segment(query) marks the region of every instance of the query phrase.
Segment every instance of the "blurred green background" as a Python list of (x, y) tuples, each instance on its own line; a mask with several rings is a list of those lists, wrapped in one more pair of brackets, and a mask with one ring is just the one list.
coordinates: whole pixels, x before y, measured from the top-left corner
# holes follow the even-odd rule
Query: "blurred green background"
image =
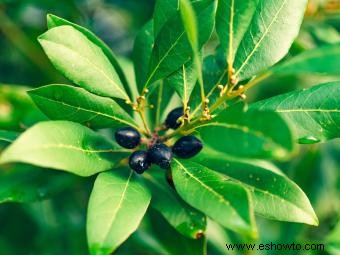
[[(118, 56), (130, 59), (134, 38), (138, 30), (152, 15), (155, 0), (57, 0), (0, 0), (0, 130), (22, 131), (33, 124), (45, 118), (33, 105), (25, 93), (28, 87), (36, 87), (51, 83), (66, 82), (64, 78), (55, 71), (37, 42), (36, 37), (46, 30), (46, 13), (53, 13), (90, 29), (107, 43)], [(10, 187), (10, 193), (25, 197), (25, 204), (13, 203), (1, 203), (0, 208), (0, 255), (11, 255), (42, 254), (46, 255), (71, 254), (88, 255), (86, 243), (85, 229), (87, 200), (93, 183), (93, 178), (85, 179), (53, 171), (47, 171), (23, 165), (17, 165), (9, 169), (0, 169), (0, 202), (11, 202), (1, 200)], [(308, 195), (320, 220), (320, 226), (316, 228), (299, 224), (274, 222), (258, 219), (260, 234), (259, 243), (324, 243), (327, 251), (294, 252), (297, 254), (340, 254), (340, 201), (340, 144), (338, 139), (325, 144), (304, 145), (299, 155), (291, 162), (277, 163)], [(300, 34), (287, 57), (293, 56), (309, 49), (340, 42), (340, 1), (312, 0), (309, 4)], [(158, 254), (161, 249), (171, 251), (164, 254), (174, 254), (169, 247), (179, 245), (177, 240), (171, 240), (172, 229), (153, 211), (153, 217), (144, 221), (141, 229), (135, 234), (119, 249), (118, 254)], [(340, 80), (340, 77), (314, 76), (285, 76), (267, 79), (259, 86), (248, 93), (250, 102), (300, 88), (306, 88), (325, 81)], [(248, 241), (211, 223), (209, 230), (210, 238), (208, 244), (209, 250), (208, 254), (239, 254), (226, 251), (225, 243)], [(271, 250), (260, 254), (277, 254)], [(291, 251), (283, 251), (279, 254), (293, 254)], [(152, 236), (156, 236), (162, 241), (155, 241)], [(38, 198), (40, 202), (32, 202)]]

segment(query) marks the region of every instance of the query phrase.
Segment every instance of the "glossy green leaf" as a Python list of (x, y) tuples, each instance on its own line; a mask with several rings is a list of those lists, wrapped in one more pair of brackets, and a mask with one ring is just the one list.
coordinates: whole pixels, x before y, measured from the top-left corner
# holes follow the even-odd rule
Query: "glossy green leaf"
[[(222, 84), (226, 84), (227, 80), (227, 71), (226, 62), (224, 57), (219, 51), (214, 55), (210, 55), (204, 58), (203, 63), (203, 77), (205, 93), (209, 98), (209, 104), (212, 105), (219, 97), (219, 92), (216, 85)], [(190, 101), (191, 113), (196, 113), (203, 108), (201, 106), (202, 98), (201, 100), (200, 90), (199, 86), (195, 86), (193, 91), (191, 95)]]
[(123, 70), (116, 57), (108, 45), (106, 44), (92, 32), (89, 30), (83, 27), (62, 18), (48, 13), (47, 17), (47, 21), (48, 29), (52, 29), (52, 28), (65, 25), (69, 25), (76, 29), (85, 35), (89, 40), (100, 48), (111, 63), (115, 69), (120, 79), (123, 84), (126, 91), (130, 91), (132, 94), (132, 92), (129, 85), (128, 80)]
[(253, 209), (250, 195), (247, 190), (237, 183), (226, 178), (222, 175), (207, 168), (199, 164), (189, 161), (173, 159), (172, 166), (172, 172), (176, 190), (183, 199), (189, 204), (203, 212), (208, 216), (222, 225), (235, 231), (252, 236), (256, 236), (256, 228), (254, 224)]
[(0, 142), (4, 142), (9, 143), (13, 142), (18, 136), (19, 134), (15, 132), (3, 130), (0, 130)]
[[(178, 69), (187, 62), (192, 54), (192, 50), (185, 31), (179, 12), (178, 12), (170, 18), (162, 28), (155, 40), (155, 42), (150, 61), (148, 76), (144, 87), (148, 87), (155, 81), (167, 76)], [(217, 1), (213, 0), (203, 0), (195, 2), (194, 6), (198, 20), (199, 49), (202, 48), (206, 41), (210, 38), (214, 25), (214, 19)]]
[(242, 1), (236, 0), (218, 0), (218, 7), (216, 17), (216, 28), (220, 41), (223, 52), (226, 58), (230, 65), (233, 65), (235, 54), (246, 31), (251, 21), (257, 5), (259, 0)]
[(4, 167), (0, 167), (0, 203), (14, 202), (29, 203), (39, 201), (47, 198), (61, 191), (71, 185), (75, 178), (74, 176), (68, 174), (42, 170), (38, 168), (26, 165), (15, 165), (8, 169)]
[(236, 70), (236, 76), (240, 81), (251, 77), (277, 62), (286, 55), (291, 45), (298, 33), (304, 14), (307, 2), (307, 0), (259, 0), (252, 20), (243, 38), (237, 51), (234, 66)]
[[(180, 0), (179, 4), (181, 16), (186, 33), (193, 53), (192, 56), (193, 67), (196, 72), (198, 82), (200, 86), (200, 91), (201, 101), (205, 95), (203, 79), (202, 70), (202, 64), (203, 60), (201, 55), (199, 51), (199, 40), (198, 29), (197, 18), (193, 9), (192, 5), (189, 0)], [(186, 71), (184, 66), (183, 71), (183, 82), (185, 83)], [(189, 100), (185, 98), (184, 103), (185, 108)], [(191, 87), (184, 83), (184, 87)], [(193, 87), (196, 84), (194, 83)]]
[(265, 112), (276, 112), (288, 119), (293, 125), (300, 143), (315, 143), (321, 141), (325, 141), (333, 138), (340, 137), (340, 82), (332, 82), (330, 83), (323, 84), (304, 90), (296, 91), (257, 102), (250, 107), (251, 111), (262, 115)]
[(269, 112), (259, 114), (255, 112), (243, 112), (238, 110), (228, 109), (221, 113), (210, 122), (202, 124), (196, 128), (205, 144), (218, 151), (230, 154), (235, 156), (246, 157), (267, 158), (284, 159), (288, 157), (294, 150), (293, 138), (290, 130), (283, 118), (278, 115), (279, 114)]
[(68, 78), (75, 83), (91, 92), (102, 96), (122, 98), (123, 99), (129, 99), (115, 70), (101, 48), (92, 42), (82, 33), (70, 25), (64, 25), (62, 26), (55, 27), (40, 35), (38, 39), (48, 57), (56, 68)]
[(247, 188), (253, 197), (255, 213), (266, 218), (283, 221), (304, 223), (312, 225), (318, 225), (318, 220), (310, 203), (307, 197), (300, 187), (282, 173), (279, 169), (267, 162), (255, 160), (242, 160), (231, 157), (226, 154), (216, 152), (212, 150), (206, 149), (195, 160), (201, 164), (224, 174), (227, 178), (236, 182)]
[(306, 51), (276, 66), (272, 70), (273, 74), (281, 74), (285, 75), (298, 74), (313, 74), (336, 75), (340, 75), (340, 71), (338, 67), (338, 63), (340, 62), (340, 43), (336, 43), (338, 44), (331, 45)]
[(190, 44), (195, 54), (198, 53), (198, 49), (199, 45), (198, 38), (197, 19), (194, 11), (192, 5), (189, 0), (179, 0), (179, 7), (182, 20), (183, 24), (185, 30)]
[(160, 1), (156, 1), (154, 10), (153, 19), (153, 23), (154, 29), (153, 34), (154, 32), (154, 37), (157, 37), (158, 34), (167, 21), (174, 15), (175, 15), (178, 10), (179, 6), (178, 0), (162, 0)]
[(138, 127), (133, 120), (114, 100), (92, 94), (83, 89), (67, 85), (57, 84), (53, 84), (34, 89), (28, 92), (31, 97), (40, 110), (53, 120), (67, 120), (81, 123), (93, 128), (106, 128), (120, 126), (132, 126), (138, 129)]
[(151, 196), (148, 190), (132, 170), (124, 169), (117, 169), (114, 171), (100, 174), (97, 178), (89, 201), (87, 223), (87, 235), (91, 255), (109, 255), (131, 235), (136, 230), (142, 219), (147, 209), (150, 202)]
[(191, 61), (181, 67), (179, 70), (172, 74), (166, 79), (165, 84), (166, 86), (170, 86), (175, 90), (182, 100), (183, 104), (187, 104), (189, 101), (192, 92), (196, 84), (197, 80), (197, 71), (192, 61)]
[(137, 86), (140, 92), (142, 92), (145, 83), (147, 78), (150, 59), (154, 45), (153, 24), (153, 20), (151, 20), (143, 26), (143, 27), (137, 35), (135, 41), (133, 51), (134, 66), (136, 77)]
[(122, 159), (128, 156), (128, 151), (120, 147), (112, 141), (110, 141), (93, 131), (79, 124), (66, 121), (51, 121), (40, 123), (27, 130), (0, 155), (0, 164), (15, 162), (21, 162), (54, 169), (67, 171), (82, 176), (89, 176), (99, 172), (111, 169), (117, 165)]
[(180, 233), (187, 237), (196, 239), (201, 237), (204, 233), (206, 228), (206, 220), (205, 215), (190, 206), (183, 201), (170, 186), (166, 182), (163, 173), (157, 175), (154, 177), (150, 175), (145, 175), (148, 181), (148, 186), (151, 190), (152, 194), (151, 206), (157, 210), (168, 222), (171, 225)]

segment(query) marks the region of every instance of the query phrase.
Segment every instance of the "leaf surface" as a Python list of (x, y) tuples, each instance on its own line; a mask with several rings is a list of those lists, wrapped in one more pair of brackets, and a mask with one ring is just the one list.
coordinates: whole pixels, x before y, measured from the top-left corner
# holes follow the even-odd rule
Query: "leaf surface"
[(208, 216), (222, 225), (237, 232), (252, 236), (256, 236), (256, 228), (254, 225), (253, 211), (251, 199), (248, 191), (238, 184), (223, 177), (224, 176), (196, 163), (182, 160), (173, 159), (172, 166), (173, 177), (176, 189), (180, 196), (189, 204), (203, 212)]
[(157, 175), (154, 177), (150, 175), (146, 175), (148, 187), (149, 187), (152, 193), (152, 197), (151, 206), (157, 210), (175, 229), (186, 237), (195, 239), (201, 236), (205, 232), (206, 224), (206, 220), (205, 215), (190, 206), (181, 199), (172, 188), (168, 185), (164, 179), (164, 176)]
[[(180, 12), (178, 12), (170, 18), (162, 28), (155, 40), (154, 46), (151, 57), (150, 62), (148, 76), (144, 87), (149, 87), (154, 82), (167, 76), (178, 69), (187, 62), (192, 54), (192, 50), (183, 24), (180, 16)], [(201, 0), (194, 3), (194, 7), (198, 20), (199, 49), (202, 48), (206, 41), (210, 38), (214, 25), (214, 19), (216, 8), (216, 0)]]
[(275, 220), (284, 221), (304, 223), (312, 225), (318, 225), (318, 219), (307, 197), (300, 187), (281, 172), (278, 168), (266, 161), (252, 160), (242, 160), (234, 158), (222, 153), (217, 153), (213, 150), (205, 149), (196, 160), (196, 161), (205, 166), (215, 170), (223, 174), (228, 178), (238, 183), (248, 190), (251, 194), (254, 202), (254, 207), (255, 213), (263, 217)]
[(251, 21), (255, 11), (257, 5), (259, 0), (242, 1), (234, 0), (219, 0), (217, 12), (216, 17), (216, 28), (220, 41), (223, 52), (226, 57), (227, 61), (232, 65), (235, 57), (236, 50), (237, 50), (244, 35)]
[(128, 156), (128, 150), (122, 148), (112, 141), (110, 141), (88, 128), (76, 123), (65, 121), (51, 121), (47, 122), (42, 122), (34, 126), (26, 131), (1, 154), (0, 159), (0, 164), (17, 162), (26, 163), (42, 167), (50, 168), (67, 171), (82, 176), (89, 176), (102, 171), (108, 170), (114, 167), (124, 158)]
[(71, 22), (55, 15), (49, 14), (47, 16), (47, 21), (48, 29), (52, 29), (52, 28), (65, 25), (69, 25), (76, 29), (85, 35), (89, 40), (100, 48), (111, 63), (115, 69), (126, 91), (128, 91), (132, 92), (129, 85), (128, 80), (117, 58), (108, 45), (106, 44), (92, 32), (86, 28)]
[(294, 150), (293, 137), (289, 128), (283, 118), (276, 113), (268, 112), (259, 114), (256, 112), (243, 112), (236, 109), (227, 109), (210, 122), (202, 124), (196, 128), (205, 144), (218, 151), (241, 157), (269, 158), (284, 159), (288, 157)]
[(235, 75), (240, 81), (251, 77), (279, 61), (283, 57), (286, 55), (292, 43), (298, 34), (302, 20), (304, 16), (307, 0), (259, 0), (251, 22), (240, 43), (240, 45), (236, 53), (234, 67), (236, 71)]
[(136, 230), (142, 219), (147, 209), (150, 202), (151, 196), (148, 190), (132, 170), (124, 169), (117, 169), (114, 171), (99, 174), (93, 188), (89, 202), (88, 208), (87, 225), (87, 234), (91, 255), (109, 255), (114, 251)]
[(261, 114), (265, 112), (276, 112), (287, 119), (294, 127), (295, 131), (300, 143), (314, 143), (340, 137), (340, 82), (332, 82), (330, 83), (322, 84), (305, 90), (295, 91), (260, 101), (250, 106), (250, 110)]
[(40, 110), (53, 120), (68, 120), (84, 124), (92, 128), (105, 128), (121, 126), (131, 126), (138, 129), (138, 128), (134, 121), (114, 100), (107, 98), (98, 96), (90, 93), (84, 89), (62, 84), (53, 84), (31, 90), (28, 92), (31, 97)]
[(92, 42), (82, 33), (70, 25), (64, 25), (62, 26), (55, 27), (42, 34), (38, 39), (45, 52), (55, 67), (69, 79), (80, 86), (91, 92), (102, 96), (129, 99), (120, 80), (118, 75), (108, 59), (103, 52), (102, 49)]

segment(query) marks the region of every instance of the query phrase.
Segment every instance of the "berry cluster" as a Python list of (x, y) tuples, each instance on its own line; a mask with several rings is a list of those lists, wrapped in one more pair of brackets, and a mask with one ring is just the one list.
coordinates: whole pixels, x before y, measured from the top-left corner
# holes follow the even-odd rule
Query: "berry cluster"
[[(200, 140), (193, 136), (183, 136), (174, 143), (172, 149), (157, 139), (150, 144), (148, 144), (148, 150), (138, 150), (132, 153), (129, 158), (129, 165), (136, 173), (141, 174), (151, 166), (151, 164), (155, 164), (164, 169), (169, 169), (173, 154), (180, 158), (191, 158), (200, 152), (203, 146)], [(129, 127), (119, 128), (115, 133), (115, 138), (118, 144), (124, 148), (133, 149), (140, 145), (141, 141), (141, 135), (136, 129)], [(166, 129), (176, 129), (180, 126), (179, 119), (184, 114), (182, 108), (176, 108), (169, 113), (165, 122)]]

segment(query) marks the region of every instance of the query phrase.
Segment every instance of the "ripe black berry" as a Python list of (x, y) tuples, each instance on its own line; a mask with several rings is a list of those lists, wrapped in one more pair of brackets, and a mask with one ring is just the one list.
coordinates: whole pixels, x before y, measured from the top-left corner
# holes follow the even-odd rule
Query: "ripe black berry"
[(166, 119), (165, 124), (167, 128), (176, 129), (182, 124), (176, 121), (184, 114), (183, 109), (182, 107), (181, 107), (173, 109), (169, 114), (168, 114)]
[(172, 150), (174, 154), (180, 158), (190, 158), (194, 156), (200, 152), (203, 147), (201, 141), (194, 136), (184, 136), (179, 139), (179, 141), (178, 139), (174, 145)]
[(156, 144), (149, 150), (148, 154), (151, 161), (151, 162), (156, 164), (161, 167), (161, 168), (166, 169), (170, 168), (170, 164), (172, 157), (172, 152), (170, 148), (164, 144)]
[(139, 145), (141, 137), (138, 131), (135, 129), (131, 127), (126, 127), (118, 129), (115, 133), (115, 138), (118, 144), (123, 147), (125, 148), (132, 149)]
[(150, 167), (151, 163), (148, 157), (148, 153), (145, 151), (139, 150), (141, 151), (136, 151), (131, 154), (129, 158), (129, 164), (130, 168), (134, 170), (136, 173), (141, 174)]

